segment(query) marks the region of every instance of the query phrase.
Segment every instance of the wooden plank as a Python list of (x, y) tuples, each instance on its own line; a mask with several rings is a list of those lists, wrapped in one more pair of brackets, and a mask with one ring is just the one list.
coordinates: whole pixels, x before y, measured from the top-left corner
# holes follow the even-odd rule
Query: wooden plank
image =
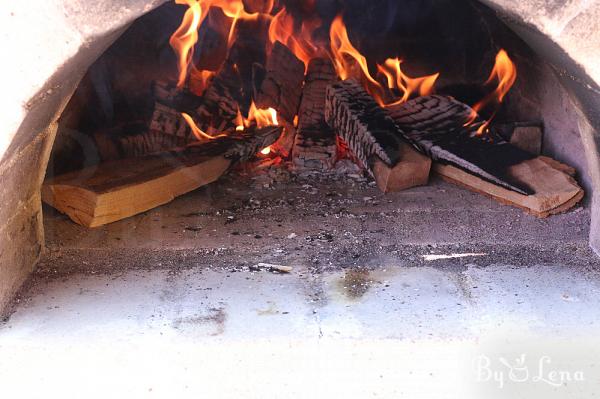
[(388, 115), (356, 82), (346, 81), (329, 86), (327, 90), (326, 109), (326, 118), (335, 131), (344, 141), (352, 153), (374, 177), (379, 188), (384, 192), (397, 191), (427, 183), (431, 165), (431, 160), (425, 155), (416, 150), (410, 143), (402, 138), (402, 133), (398, 127)]
[(426, 185), (428, 181), (431, 165), (431, 159), (425, 155), (417, 151), (410, 144), (404, 143), (401, 146), (401, 159), (395, 166), (391, 167), (387, 165), (376, 156), (373, 157), (371, 169), (373, 170), (375, 180), (379, 188), (383, 192), (391, 192), (400, 191), (412, 187)]
[(89, 227), (95, 227), (116, 221), (143, 212), (171, 201), (176, 197), (216, 180), (235, 162), (247, 160), (261, 149), (273, 143), (281, 133), (281, 127), (268, 127), (258, 130), (245, 132), (236, 137), (227, 137), (219, 138), (203, 144), (198, 143), (179, 150), (133, 159), (124, 159), (111, 161), (53, 178), (45, 182), (42, 188), (42, 200), (70, 217), (76, 223)]
[(538, 157), (510, 167), (508, 172), (514, 179), (519, 180), (530, 187), (535, 193), (531, 195), (524, 195), (492, 183), (454, 166), (435, 163), (433, 167), (434, 171), (446, 180), (474, 191), (488, 196), (504, 204), (518, 207), (537, 217), (543, 218), (553, 214), (564, 212), (577, 204), (583, 197), (584, 193), (572, 176), (564, 172), (570, 168), (565, 165), (559, 166), (557, 161), (548, 162), (544, 157)]

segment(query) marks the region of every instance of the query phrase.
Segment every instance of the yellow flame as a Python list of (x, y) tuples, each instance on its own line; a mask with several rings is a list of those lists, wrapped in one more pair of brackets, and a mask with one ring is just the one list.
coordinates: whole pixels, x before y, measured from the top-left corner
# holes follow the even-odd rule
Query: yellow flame
[(194, 135), (199, 141), (208, 140), (212, 140), (219, 137), (225, 137), (227, 134), (220, 134), (215, 136), (211, 136), (206, 133), (199, 128), (196, 124), (193, 119), (189, 114), (185, 113), (181, 113), (181, 114), (188, 125), (191, 129)]
[(480, 111), (487, 106), (494, 105), (495, 109), (489, 119), (477, 129), (478, 134), (482, 134), (488, 127), (495, 115), (499, 106), (516, 80), (517, 76), (517, 70), (515, 65), (510, 58), (505, 50), (501, 49), (496, 56), (495, 60), (495, 64), (486, 83), (491, 84), (497, 81), (497, 85), (495, 89), (472, 107), (473, 110), (465, 126), (471, 125), (479, 115)]

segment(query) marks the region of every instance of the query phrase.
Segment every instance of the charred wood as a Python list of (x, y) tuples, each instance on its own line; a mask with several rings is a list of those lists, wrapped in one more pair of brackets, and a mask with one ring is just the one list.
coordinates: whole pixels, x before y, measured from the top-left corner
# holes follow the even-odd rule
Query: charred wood
[(373, 176), (373, 171), (368, 160), (375, 155), (388, 166), (393, 167), (401, 160), (401, 148), (404, 141), (399, 128), (390, 117), (356, 81), (349, 80), (330, 85), (327, 89), (325, 108), (325, 117), (329, 125), (345, 142), (353, 154)]
[(293, 150), (294, 162), (297, 166), (313, 169), (323, 169), (331, 167), (335, 161), (337, 146), (334, 132), (325, 121), (325, 106), (327, 87), (336, 81), (337, 77), (333, 65), (329, 59), (321, 58), (315, 58), (310, 61), (308, 66), (301, 100), (298, 113), (298, 127)]
[(534, 194), (534, 190), (525, 183), (517, 180), (508, 173), (508, 169), (512, 166), (533, 158), (534, 156), (512, 145), (499, 136), (492, 133), (477, 134), (477, 129), (483, 121), (477, 120), (469, 126), (465, 126), (472, 112), (471, 108), (449, 96), (431, 95), (416, 98), (405, 103), (389, 107), (388, 111), (394, 121), (409, 140), (415, 143), (435, 161), (456, 166), (501, 186), (525, 195)]
[[(278, 114), (289, 122), (293, 121), (294, 117), (297, 113), (301, 95), (305, 69), (304, 63), (297, 58), (287, 47), (278, 41), (276, 41), (268, 58), (256, 98), (256, 103), (259, 108), (266, 108), (271, 107), (277, 110)], [(258, 69), (255, 67), (253, 78), (259, 78), (257, 73)]]

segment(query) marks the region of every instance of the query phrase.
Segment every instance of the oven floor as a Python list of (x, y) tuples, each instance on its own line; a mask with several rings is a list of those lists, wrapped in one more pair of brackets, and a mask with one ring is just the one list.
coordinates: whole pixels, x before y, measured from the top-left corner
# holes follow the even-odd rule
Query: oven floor
[(252, 179), (234, 175), (181, 197), (166, 205), (122, 221), (94, 229), (81, 227), (49, 208), (45, 208), (46, 239), (49, 253), (41, 268), (59, 265), (61, 270), (80, 269), (87, 271), (114, 268), (116, 259), (129, 260), (127, 267), (250, 266), (258, 262), (276, 263), (322, 270), (351, 266), (378, 266), (387, 261), (411, 265), (423, 264), (425, 255), (456, 253), (486, 253), (478, 257), (461, 258), (452, 264), (461, 265), (468, 263), (487, 264), (503, 261), (522, 264), (551, 261), (581, 264), (595, 259), (588, 248), (589, 210), (579, 207), (569, 213), (539, 220), (515, 208), (501, 205), (490, 199), (436, 179), (430, 185), (395, 193), (384, 194), (366, 181), (344, 178), (290, 178), (286, 175), (274, 180), (266, 174)]
[[(600, 388), (595, 368), (600, 357), (600, 279), (597, 259), (587, 250), (588, 212), (583, 209), (541, 221), (487, 199), (436, 180), (429, 186), (383, 196), (363, 181), (349, 186), (339, 179), (310, 180), (296, 179), (284, 184), (230, 177), (144, 214), (94, 230), (85, 229), (48, 210), (45, 215), (48, 243), (47, 254), (15, 303), (13, 315), (0, 326), (0, 387), (14, 397), (217, 397), (369, 398), (589, 397)], [(293, 266), (291, 274), (279, 274), (250, 268), (259, 261)], [(571, 372), (568, 384), (556, 383), (555, 369)]]

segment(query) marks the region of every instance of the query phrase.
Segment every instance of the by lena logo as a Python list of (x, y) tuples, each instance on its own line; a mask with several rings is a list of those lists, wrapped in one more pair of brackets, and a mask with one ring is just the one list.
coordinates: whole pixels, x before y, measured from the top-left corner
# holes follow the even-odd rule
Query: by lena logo
[(553, 367), (551, 357), (546, 355), (528, 361), (526, 354), (521, 354), (520, 356), (512, 360), (501, 357), (493, 359), (485, 355), (478, 356), (475, 360), (475, 369), (477, 381), (482, 382), (494, 382), (499, 388), (503, 388), (507, 383), (525, 383), (529, 382), (547, 384), (554, 387), (559, 387), (571, 382), (581, 382), (585, 380), (584, 372), (580, 370), (570, 370), (560, 369)]

